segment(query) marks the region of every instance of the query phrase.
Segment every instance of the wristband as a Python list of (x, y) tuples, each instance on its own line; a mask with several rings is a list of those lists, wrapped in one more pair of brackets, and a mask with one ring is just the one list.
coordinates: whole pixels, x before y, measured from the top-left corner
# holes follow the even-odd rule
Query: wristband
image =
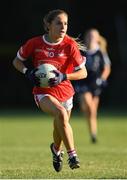
[(63, 74), (63, 81), (66, 80), (67, 80), (67, 74)]

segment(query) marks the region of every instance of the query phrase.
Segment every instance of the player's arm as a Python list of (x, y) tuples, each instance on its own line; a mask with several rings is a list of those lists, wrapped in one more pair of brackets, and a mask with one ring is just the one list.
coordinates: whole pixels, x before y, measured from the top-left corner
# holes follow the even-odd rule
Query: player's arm
[(87, 71), (85, 66), (86, 60), (85, 54), (76, 47), (78, 46), (72, 46), (72, 51), (71, 58), (73, 61), (74, 68), (75, 70), (73, 72), (66, 75), (68, 80), (78, 80), (83, 79), (87, 77)]
[(54, 72), (56, 77), (55, 78), (51, 78), (49, 81), (49, 86), (52, 86), (50, 87), (57, 85), (63, 81), (66, 80), (78, 80), (83, 79), (87, 77), (87, 71), (85, 65), (85, 59), (87, 59), (82, 57), (78, 59), (82, 60), (81, 61), (80, 66), (78, 63), (78, 66), (75, 66), (75, 71), (71, 72), (73, 73), (66, 74), (59, 72), (61, 71), (56, 70), (52, 71)]
[(103, 80), (107, 80), (111, 72), (111, 61), (107, 53), (102, 53), (103, 58), (104, 62), (104, 67), (103, 71), (101, 75), (101, 77)]
[(32, 70), (27, 68), (24, 64), (22, 60), (21, 60), (17, 57), (15, 57), (13, 61), (13, 65), (17, 70), (25, 75), (25, 77), (26, 77), (31, 81), (33, 85), (40, 86), (40, 82), (38, 78), (36, 77), (35, 73), (37, 70), (37, 68), (33, 69)]
[(105, 64), (104, 69), (102, 73), (101, 77), (103, 80), (107, 80), (111, 72), (111, 66), (110, 65), (106, 65)]
[(105, 65), (102, 73), (100, 77), (96, 79), (96, 85), (103, 88), (107, 86), (107, 80), (110, 74), (111, 70), (111, 69), (110, 65)]
[(85, 66), (76, 71), (70, 74), (66, 74), (68, 80), (76, 80), (83, 79), (87, 77), (87, 71)]
[(17, 57), (15, 57), (13, 61), (13, 66), (20, 72), (24, 74), (26, 73), (27, 69), (22, 61)]
[(87, 77), (87, 71), (85, 67), (85, 66), (72, 73), (68, 74), (61, 73), (61, 72), (57, 70), (53, 70), (53, 71), (55, 74), (55, 78), (50, 78), (49, 81), (49, 85), (50, 87), (58, 85), (60, 83), (65, 80), (77, 80), (82, 79)]

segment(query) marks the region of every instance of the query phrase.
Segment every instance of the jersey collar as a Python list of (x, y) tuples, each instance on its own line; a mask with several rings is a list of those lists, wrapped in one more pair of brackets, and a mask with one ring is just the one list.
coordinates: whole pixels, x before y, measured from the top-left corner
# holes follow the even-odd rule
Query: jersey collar
[(45, 43), (49, 45), (56, 45), (60, 44), (63, 40), (63, 39), (56, 43), (52, 43), (48, 42), (45, 38), (45, 35), (43, 35), (42, 38)]

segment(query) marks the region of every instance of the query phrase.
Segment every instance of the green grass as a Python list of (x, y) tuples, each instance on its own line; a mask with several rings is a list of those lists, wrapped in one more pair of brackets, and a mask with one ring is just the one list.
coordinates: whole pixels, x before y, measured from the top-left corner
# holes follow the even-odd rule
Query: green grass
[(83, 119), (83, 116), (73, 115), (71, 119), (71, 124), (73, 128), (74, 135), (76, 148), (81, 162), (81, 168), (75, 170), (71, 170), (68, 166), (67, 161), (67, 154), (65, 153), (63, 170), (59, 173), (55, 172), (52, 166), (52, 162), (49, 146), (52, 141), (52, 118), (47, 115), (40, 115), (40, 113), (31, 113), (26, 114), (22, 112), (16, 115), (6, 112), (7, 113), (0, 116), (0, 179), (4, 178), (9, 179), (35, 179), (61, 179), (65, 178), (72, 179), (86, 179), (91, 178), (104, 179), (108, 178), (109, 179), (113, 178), (118, 179), (127, 178), (127, 116), (103, 115), (105, 114), (99, 116), (99, 128), (98, 130), (99, 140), (97, 144), (91, 144), (88, 132), (87, 124), (85, 119)]

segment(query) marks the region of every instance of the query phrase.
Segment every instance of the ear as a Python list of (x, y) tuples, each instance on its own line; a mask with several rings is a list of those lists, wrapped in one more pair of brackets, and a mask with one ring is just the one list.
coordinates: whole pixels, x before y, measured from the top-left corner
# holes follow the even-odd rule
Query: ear
[(49, 23), (47, 23), (47, 26), (48, 32), (51, 26), (51, 24)]

